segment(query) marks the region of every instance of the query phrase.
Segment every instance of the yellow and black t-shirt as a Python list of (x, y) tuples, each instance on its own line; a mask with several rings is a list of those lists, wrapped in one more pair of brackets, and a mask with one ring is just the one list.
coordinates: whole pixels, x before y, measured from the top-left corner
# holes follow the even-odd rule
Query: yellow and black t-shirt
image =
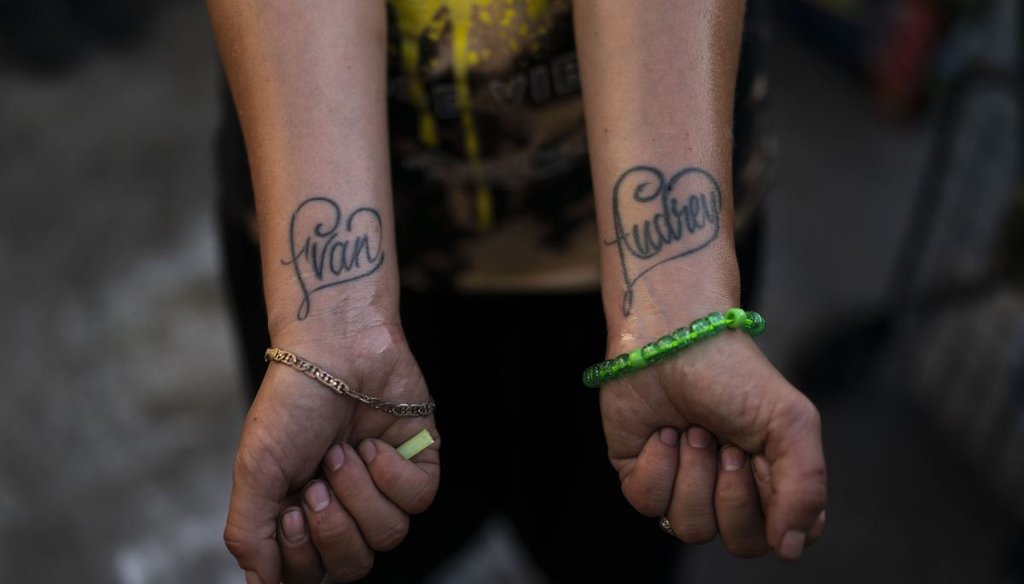
[[(402, 285), (422, 291), (495, 292), (575, 292), (598, 290), (598, 247), (570, 0), (389, 0), (389, 106), (391, 157)], [(767, 86), (757, 60), (760, 32), (754, 3), (750, 6), (738, 81), (735, 121), (734, 179), (738, 242), (752, 228), (770, 164), (761, 106)], [(234, 115), (228, 116), (220, 153), (227, 225), (252, 225), (252, 195), (240, 132)]]
[[(416, 289), (449, 289), (464, 292), (562, 292), (598, 289), (598, 249), (570, 0), (389, 0), (389, 82), (392, 166), (403, 284)], [(742, 184), (754, 169), (737, 159), (737, 191), (746, 190)], [(737, 117), (750, 117), (757, 100), (738, 101)], [(737, 93), (749, 97), (750, 71)], [(737, 130), (750, 132), (753, 124), (737, 121)], [(740, 221), (751, 215), (738, 208)]]
[(415, 288), (453, 288), (465, 291), (496, 291), (593, 289), (597, 283), (597, 256), (580, 91), (569, 0), (436, 0), (432, 1), (396, 0), (389, 1), (391, 25), (391, 128), (392, 160), (404, 283)]

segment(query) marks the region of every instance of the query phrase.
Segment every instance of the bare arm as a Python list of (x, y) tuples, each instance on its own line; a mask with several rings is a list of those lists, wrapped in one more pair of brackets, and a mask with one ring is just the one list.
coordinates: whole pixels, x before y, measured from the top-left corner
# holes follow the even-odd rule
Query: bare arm
[[(398, 320), (398, 282), (388, 158), (386, 106), (386, 13), (382, 2), (254, 0), (208, 0), (211, 19), (241, 121), (253, 175), (269, 328), (273, 344), (316, 363), (360, 392), (391, 402), (426, 402), (429, 398), (426, 385), (405, 343)], [(352, 581), (371, 569), (375, 552), (392, 548), (405, 537), (410, 514), (422, 511), (431, 501), (438, 483), (438, 453), (436, 444), (407, 463), (393, 448), (426, 427), (436, 436), (432, 418), (397, 418), (339, 396), (282, 364), (271, 364), (246, 420), (236, 462), (225, 540), (250, 582), (320, 582), (325, 570), (338, 581)]]
[[(731, 146), (733, 101), (744, 4), (733, 0), (655, 0), (641, 3), (589, 0), (574, 4), (602, 257), (602, 290), (609, 333), (609, 357), (630, 351), (714, 311), (721, 311), (739, 304), (739, 277), (733, 241)], [(601, 392), (602, 412), (611, 463), (619, 472), (624, 495), (642, 514), (667, 517), (680, 539), (698, 544), (720, 534), (728, 550), (739, 556), (759, 555), (771, 548), (782, 558), (794, 560), (823, 527), (825, 480), (818, 415), (814, 407), (777, 372), (744, 334), (732, 331), (700, 343), (659, 364), (603, 385)]]
[[(610, 330), (632, 335), (661, 335), (705, 309), (717, 309), (738, 296), (739, 277), (733, 244), (732, 190), (732, 111), (743, 11), (742, 2), (686, 2), (666, 0), (637, 4), (601, 1), (576, 3), (577, 30), (599, 230), (602, 235), (602, 287)], [(650, 201), (641, 204), (635, 196), (640, 185)], [(662, 197), (671, 185), (675, 192)]]
[[(397, 283), (387, 143), (386, 94), (386, 26), (384, 5), (365, 3), (209, 0), (211, 18), (245, 136), (255, 189), (271, 335), (323, 327), (344, 312), (365, 324), (394, 315), (397, 304)], [(336, 257), (317, 274), (319, 256), (305, 255), (286, 265), (312, 234), (303, 219), (331, 219), (331, 205), (299, 208), (314, 195), (329, 198), (340, 207), (343, 221), (360, 208), (373, 209), (378, 217), (356, 217), (357, 228), (345, 234), (352, 241), (344, 258)], [(367, 245), (357, 250), (354, 238), (368, 234)], [(289, 238), (290, 221), (298, 210), (296, 229)], [(342, 279), (349, 282), (314, 290)], [(295, 285), (300, 278), (307, 292)]]

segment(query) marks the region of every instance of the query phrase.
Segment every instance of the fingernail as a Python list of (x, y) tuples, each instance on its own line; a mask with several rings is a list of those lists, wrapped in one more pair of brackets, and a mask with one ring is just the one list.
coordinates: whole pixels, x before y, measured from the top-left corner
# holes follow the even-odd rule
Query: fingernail
[(319, 512), (326, 508), (329, 503), (330, 497), (326, 485), (321, 481), (315, 481), (305, 490), (305, 498), (307, 503), (315, 512)]
[(335, 444), (327, 451), (325, 459), (328, 470), (334, 472), (341, 468), (345, 458), (344, 451), (340, 445)]
[(249, 571), (245, 571), (246, 584), (263, 584), (263, 582), (259, 575), (255, 572)]
[(282, 517), (281, 522), (281, 528), (285, 539), (292, 543), (296, 543), (302, 540), (305, 535), (305, 529), (302, 512), (297, 508), (294, 507), (287, 510)]
[(800, 558), (803, 548), (806, 536), (804, 532), (796, 530), (790, 530), (782, 537), (778, 551), (779, 558), (786, 560), (796, 560)]
[(377, 453), (377, 449), (375, 444), (373, 440), (365, 440), (360, 447), (362, 457), (368, 465), (375, 457)]
[(731, 447), (727, 447), (722, 449), (720, 456), (722, 468), (727, 471), (734, 471), (739, 469), (745, 464), (745, 455), (739, 448)]
[(691, 427), (686, 431), (687, 441), (690, 446), (696, 448), (708, 448), (711, 444), (711, 434), (706, 430), (699, 427)]
[(660, 429), (659, 436), (663, 443), (669, 446), (674, 446), (677, 444), (679, 436), (677, 430), (674, 428), (668, 427)]

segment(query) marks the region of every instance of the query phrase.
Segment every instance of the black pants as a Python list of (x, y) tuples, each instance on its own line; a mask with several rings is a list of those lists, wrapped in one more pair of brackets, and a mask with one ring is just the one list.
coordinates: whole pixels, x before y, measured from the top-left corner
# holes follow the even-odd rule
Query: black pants
[(605, 333), (598, 295), (535, 296), (465, 296), (405, 293), (402, 297), (403, 324), (413, 350), (438, 404), (437, 423), (443, 439), (441, 488), (433, 507), (414, 521), (409, 540), (393, 553), (382, 556), (374, 582), (410, 582), (426, 568), (451, 555), (474, 534), (488, 516), (499, 511), (508, 517), (536, 564), (552, 582), (664, 582), (674, 566), (679, 545), (661, 533), (653, 521), (637, 514), (622, 497), (617, 477), (607, 460), (596, 393), (581, 386), (580, 376), (583, 366), (603, 357)]

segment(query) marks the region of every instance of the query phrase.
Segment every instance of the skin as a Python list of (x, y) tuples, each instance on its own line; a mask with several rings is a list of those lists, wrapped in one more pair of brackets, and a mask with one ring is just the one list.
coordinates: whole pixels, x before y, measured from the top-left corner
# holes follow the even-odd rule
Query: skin
[[(427, 386), (407, 346), (398, 319), (398, 281), (392, 217), (386, 129), (385, 51), (386, 25), (383, 3), (372, 2), (211, 0), (208, 9), (242, 124), (253, 172), (271, 341), (329, 370), (358, 390), (394, 402), (425, 402), (429, 397)], [(342, 582), (354, 580), (371, 570), (375, 552), (395, 547), (407, 534), (410, 516), (428, 507), (438, 486), (440, 437), (432, 418), (396, 418), (340, 397), (286, 366), (273, 365), (269, 369), (245, 421), (234, 468), (232, 494), (224, 537), (249, 582), (320, 582), (325, 572)], [(315, 231), (318, 221), (328, 226), (335, 219), (332, 204), (302, 205), (315, 196), (331, 200), (346, 220), (361, 207), (374, 210), (360, 215), (346, 239), (372, 242), (375, 269), (362, 277), (311, 293), (308, 315), (298, 319), (305, 296), (300, 281), (318, 285), (354, 275), (353, 270), (318, 270), (305, 256), (296, 262), (296, 250), (308, 237), (324, 244)], [(403, 460), (393, 448), (426, 427), (439, 440), (410, 461)]]
[[(742, 2), (648, 0), (639, 11), (634, 5), (610, 0), (576, 2), (574, 13), (599, 229), (602, 239), (602, 290), (609, 333), (608, 357), (628, 352), (713, 311), (739, 305), (739, 276), (733, 241), (731, 145), (733, 97), (743, 13)], [(730, 330), (659, 364), (603, 385), (600, 398), (610, 460), (620, 476), (624, 496), (640, 512), (651, 517), (667, 516), (680, 540), (700, 544), (720, 535), (727, 550), (740, 557), (759, 556), (772, 549), (780, 559), (797, 560), (805, 545), (819, 536), (824, 526), (826, 480), (818, 411), (767, 360), (747, 336)], [(666, 178), (681, 173), (715, 178), (676, 183), (670, 195), (686, 202), (693, 195), (720, 192), (721, 205), (716, 228), (679, 229), (648, 259), (614, 244), (631, 225), (641, 225), (663, 207), (615, 192), (620, 181), (628, 181), (638, 166), (659, 171)], [(647, 172), (643, 200), (656, 186), (654, 174)]]
[[(255, 188), (271, 342), (316, 363), (363, 392), (389, 401), (422, 402), (430, 398), (428, 388), (407, 346), (398, 317), (398, 281), (386, 129), (386, 20), (383, 2), (208, 0), (211, 20), (245, 134)], [(648, 0), (643, 9), (615, 0), (579, 1), (574, 10), (602, 252), (602, 289), (609, 332), (608, 355), (624, 353), (712, 311), (738, 305), (739, 277), (732, 243), (731, 108), (743, 5), (732, 0)], [(792, 560), (821, 532), (826, 493), (819, 416), (811, 403), (785, 380), (743, 333), (730, 331), (646, 370), (606, 384), (599, 392), (610, 462), (620, 474), (623, 494), (638, 511), (651, 517), (667, 516), (681, 540), (699, 544), (720, 535), (727, 550), (743, 558), (771, 551)], [(439, 484), (440, 437), (432, 418), (395, 418), (335, 395), (284, 365), (272, 365), (243, 424), (224, 539), (250, 582), (318, 583), (325, 572), (340, 582), (354, 581), (372, 569), (375, 553), (398, 546), (412, 524), (410, 516), (429, 507)], [(642, 224), (652, 205), (627, 197), (613, 204), (615, 182), (636, 165), (653, 166), (669, 177), (686, 168), (698, 168), (716, 181), (720, 207), (713, 213), (716, 230), (673, 231), (653, 260), (623, 256), (614, 224), (616, 213), (625, 224)], [(350, 253), (334, 272), (303, 251), (306, 241), (329, 245), (324, 226), (347, 221), (358, 209), (370, 209), (335, 234), (364, 255), (358, 266)], [(409, 461), (403, 460), (393, 448), (426, 426), (439, 441)], [(681, 198), (707, 188), (696, 182), (677, 186)], [(701, 249), (680, 254), (699, 239)], [(317, 196), (332, 203), (307, 204)]]

